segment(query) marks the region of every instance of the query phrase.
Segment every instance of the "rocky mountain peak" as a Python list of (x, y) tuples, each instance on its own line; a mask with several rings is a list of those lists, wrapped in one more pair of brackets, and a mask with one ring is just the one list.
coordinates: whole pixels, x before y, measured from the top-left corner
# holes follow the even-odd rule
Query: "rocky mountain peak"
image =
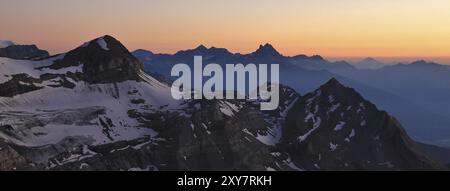
[(320, 91), (325, 94), (331, 94), (331, 93), (339, 95), (343, 97), (351, 97), (354, 99), (362, 99), (358, 92), (351, 88), (349, 88), (340, 83), (336, 78), (332, 78), (328, 81), (318, 89)]
[(119, 82), (129, 80), (134, 80), (139, 81), (140, 79), (139, 74), (143, 67), (142, 63), (135, 58), (122, 43), (111, 36), (107, 35), (106, 36), (100, 37), (85, 43), (81, 46), (65, 54), (63, 59), (55, 61), (55, 63), (49, 67), (55, 69), (57, 69), (74, 66), (78, 66), (82, 65), (83, 71), (83, 79), (90, 83), (104, 83)]
[(293, 162), (304, 169), (313, 170), (329, 169), (340, 170), (356, 170), (373, 169), (386, 170), (409, 169), (413, 170), (426, 169), (439, 169), (441, 166), (423, 154), (402, 128), (395, 118), (391, 117), (388, 113), (378, 110), (375, 105), (366, 100), (351, 88), (346, 87), (333, 78), (315, 91), (302, 97), (289, 112), (286, 121), (286, 126), (283, 132), (283, 142), (289, 149), (297, 151), (291, 155)]
[(263, 45), (260, 45), (258, 49), (254, 52), (253, 51), (252, 55), (262, 57), (272, 56), (279, 57), (283, 56), (271, 45), (272, 44), (267, 43)]
[(206, 47), (202, 44), (200, 45), (193, 50), (200, 51), (205, 51), (209, 49)]

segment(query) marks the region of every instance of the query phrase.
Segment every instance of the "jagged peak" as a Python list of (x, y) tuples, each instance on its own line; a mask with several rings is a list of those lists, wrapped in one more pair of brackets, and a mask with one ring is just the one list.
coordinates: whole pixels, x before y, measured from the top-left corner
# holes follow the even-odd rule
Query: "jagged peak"
[(359, 99), (363, 100), (362, 96), (355, 90), (351, 88), (344, 85), (335, 78), (333, 77), (324, 84), (317, 89), (323, 93), (322, 95), (326, 96), (331, 95), (335, 95), (344, 99), (348, 99), (349, 98), (357, 100)]
[(252, 55), (261, 56), (283, 56), (269, 43), (267, 43), (263, 45), (261, 44), (258, 49), (254, 52), (253, 51)]
[(277, 51), (276, 50), (270, 43), (266, 43), (263, 45), (264, 44), (260, 44), (258, 49), (262, 49), (271, 50)]
[(274, 49), (274, 47), (269, 43), (265, 43), (263, 46), (262, 44), (258, 47), (261, 48), (267, 48)]
[(325, 83), (325, 86), (343, 86), (337, 79), (333, 77), (334, 78), (332, 78)]
[(194, 49), (194, 50), (201, 51), (209, 50), (208, 49), (208, 48), (202, 44), (201, 44)]
[(212, 47), (208, 48), (202, 44), (193, 49), (181, 50), (174, 54), (174, 55), (181, 56), (185, 56), (202, 55), (231, 55), (233, 54), (226, 49), (227, 48), (222, 48)]

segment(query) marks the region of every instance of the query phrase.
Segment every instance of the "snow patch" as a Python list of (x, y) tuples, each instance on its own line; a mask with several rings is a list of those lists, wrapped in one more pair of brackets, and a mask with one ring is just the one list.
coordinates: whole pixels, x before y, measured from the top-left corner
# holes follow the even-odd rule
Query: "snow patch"
[(338, 145), (339, 144), (334, 144), (331, 142), (329, 143), (330, 151), (335, 151), (337, 149)]
[(339, 108), (341, 104), (339, 103), (332, 105), (327, 113), (331, 113), (335, 111)]
[(348, 136), (345, 140), (346, 142), (350, 142), (350, 139), (354, 137), (355, 135), (355, 131), (353, 128)]
[(360, 124), (361, 126), (365, 126), (366, 125), (366, 121), (364, 119)]
[(239, 112), (239, 107), (234, 104), (231, 103), (226, 101), (221, 101), (219, 104), (220, 108), (219, 109), (222, 113), (230, 117), (233, 117), (235, 112)]
[(329, 103), (333, 103), (335, 100), (333, 95), (329, 95), (328, 98)]
[(355, 135), (355, 130), (353, 128), (349, 136), (349, 138), (353, 138)]
[(291, 158), (290, 157), (283, 161), (283, 163), (284, 163), (291, 168), (298, 171), (303, 171), (305, 170), (298, 167), (293, 163)]
[(98, 41), (97, 42), (100, 47), (105, 50), (109, 50), (108, 47), (108, 46), (105, 40), (103, 39), (105, 38), (100, 38), (96, 40)]
[(309, 113), (305, 119), (305, 122), (312, 120), (313, 124), (313, 128), (311, 129), (306, 133), (303, 135), (301, 135), (296, 139), (300, 142), (302, 142), (306, 140), (314, 131), (320, 127), (322, 121), (320, 117), (315, 117), (314, 114), (310, 113)]
[(274, 168), (270, 167), (266, 167), (266, 171), (276, 171)]
[(335, 126), (334, 131), (338, 131), (342, 130), (346, 123), (341, 121)]
[(297, 102), (298, 98), (295, 98), (294, 101), (291, 102), (286, 108), (283, 112), (281, 112), (280, 116), (282, 117), (286, 117), (288, 112), (290, 111), (295, 104)]

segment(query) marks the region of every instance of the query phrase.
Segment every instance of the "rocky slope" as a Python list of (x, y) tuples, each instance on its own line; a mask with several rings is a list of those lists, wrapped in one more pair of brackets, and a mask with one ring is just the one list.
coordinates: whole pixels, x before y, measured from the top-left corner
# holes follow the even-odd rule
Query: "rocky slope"
[(420, 170), (439, 168), (441, 166), (422, 153), (419, 146), (412, 140), (408, 136), (396, 119), (390, 116), (386, 112), (378, 110), (375, 105), (365, 100), (353, 89), (343, 86), (337, 80), (332, 79), (317, 90), (302, 97), (289, 113), (283, 133), (283, 144), (295, 162), (301, 164), (307, 169), (312, 170), (316, 169), (339, 170)]
[(354, 90), (341, 85), (334, 79), (316, 91), (302, 97), (289, 87), (281, 86), (279, 108), (272, 111), (260, 111), (258, 101), (233, 100), (172, 100), (169, 86), (142, 72), (142, 64), (132, 56), (120, 42), (108, 35), (88, 42), (68, 53), (37, 61), (16, 60), (0, 57), (0, 170), (384, 170), (441, 169), (440, 165), (427, 158), (413, 143), (395, 120), (385, 112), (378, 111), (375, 106), (361, 98)]

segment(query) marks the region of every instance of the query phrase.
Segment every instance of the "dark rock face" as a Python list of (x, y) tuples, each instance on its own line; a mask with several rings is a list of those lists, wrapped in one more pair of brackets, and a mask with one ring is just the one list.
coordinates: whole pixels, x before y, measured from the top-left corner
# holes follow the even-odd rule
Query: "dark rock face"
[(17, 170), (17, 166), (18, 167), (26, 165), (26, 159), (18, 153), (17, 152), (17, 151), (12, 148), (7, 144), (0, 141), (0, 170)]
[(5, 48), (0, 48), (0, 57), (6, 57), (14, 59), (36, 59), (45, 58), (49, 56), (48, 52), (44, 50), (40, 50), (36, 45), (12, 45)]
[(83, 65), (83, 80), (90, 83), (107, 83), (120, 82), (128, 80), (140, 81), (139, 73), (143, 67), (142, 63), (135, 58), (119, 41), (110, 36), (105, 36), (91, 41), (67, 53), (66, 54), (63, 59), (55, 61), (55, 63), (48, 68), (55, 69), (60, 69), (66, 67)]
[(65, 74), (43, 74), (38, 78), (31, 77), (27, 74), (23, 73), (19, 74), (15, 74), (11, 76), (11, 79), (3, 83), (0, 83), (0, 97), (13, 97), (17, 95), (34, 91), (39, 90), (46, 86), (41, 84), (45, 81), (52, 81), (52, 84), (48, 84), (47, 86), (55, 88), (63, 87), (64, 88), (68, 88), (72, 89), (76, 85), (69, 81), (68, 79), (75, 81), (79, 81), (79, 74), (71, 73), (73, 72), (69, 72)]
[(438, 169), (442, 167), (422, 153), (419, 147), (411, 140), (398, 122), (384, 111), (379, 111), (376, 106), (365, 100), (355, 90), (343, 86), (337, 80), (333, 79), (312, 93), (308, 94), (301, 98), (289, 113), (283, 135), (283, 145), (291, 155), (295, 163), (309, 170), (415, 170)]
[(12, 76), (12, 79), (4, 83), (0, 84), (0, 97), (12, 97), (18, 94), (20, 94), (29, 92), (43, 88), (35, 85), (33, 84), (36, 82), (40, 82), (40, 80), (27, 75), (28, 74), (17, 74)]

